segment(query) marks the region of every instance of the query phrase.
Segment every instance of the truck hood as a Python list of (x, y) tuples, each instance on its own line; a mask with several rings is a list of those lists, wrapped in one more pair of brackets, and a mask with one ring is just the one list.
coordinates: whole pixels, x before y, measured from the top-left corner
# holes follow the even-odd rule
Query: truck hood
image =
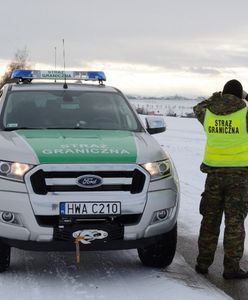
[(127, 131), (105, 130), (57, 129), (36, 129), (28, 130), (18, 130), (9, 132), (5, 131), (0, 133), (0, 160), (16, 161), (33, 164), (46, 163), (144, 163), (163, 159), (167, 157), (165, 153), (154, 139), (148, 133), (135, 133)]

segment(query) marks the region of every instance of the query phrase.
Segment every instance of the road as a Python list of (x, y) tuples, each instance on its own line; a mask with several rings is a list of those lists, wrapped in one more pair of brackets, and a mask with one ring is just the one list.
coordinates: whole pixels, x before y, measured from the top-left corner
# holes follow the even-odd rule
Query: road
[[(52, 253), (24, 251), (16, 249), (12, 249), (12, 258), (10, 267), (7, 272), (0, 274), (0, 300), (28, 300), (40, 300), (44, 299), (49, 300), (53, 300), (57, 298), (65, 300), (138, 300), (149, 300), (154, 298), (160, 300), (167, 299), (182, 300), (180, 299), (191, 300), (223, 300), (230, 299), (202, 277), (198, 276), (190, 266), (185, 261), (181, 255), (177, 253), (172, 265), (165, 269), (159, 269), (144, 267), (139, 260), (136, 250), (96, 252), (83, 252), (81, 256), (81, 262), (78, 266), (75, 262), (74, 253), (50, 252)], [(183, 241), (180, 237), (180, 243)]]
[[(222, 276), (223, 268), (222, 264), (223, 260), (223, 250), (220, 244), (216, 252), (215, 259), (213, 264), (209, 270), (209, 274), (205, 276), (199, 275), (204, 277), (217, 287), (236, 300), (248, 300), (248, 280), (224, 280)], [(182, 255), (187, 263), (194, 269), (195, 264), (195, 260), (197, 255), (197, 236), (182, 236), (179, 231), (178, 244), (177, 251)], [(245, 255), (242, 260), (242, 267), (248, 271), (248, 256)]]

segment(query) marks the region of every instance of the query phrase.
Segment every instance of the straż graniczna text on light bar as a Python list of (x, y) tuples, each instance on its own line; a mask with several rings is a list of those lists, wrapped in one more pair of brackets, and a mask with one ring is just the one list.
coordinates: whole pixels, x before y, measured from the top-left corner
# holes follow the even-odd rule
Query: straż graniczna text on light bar
[(103, 71), (73, 71), (51, 70), (24, 70), (18, 69), (13, 71), (11, 77), (12, 79), (16, 78), (27, 79), (63, 79), (65, 78), (70, 80), (101, 81), (106, 81), (106, 77)]

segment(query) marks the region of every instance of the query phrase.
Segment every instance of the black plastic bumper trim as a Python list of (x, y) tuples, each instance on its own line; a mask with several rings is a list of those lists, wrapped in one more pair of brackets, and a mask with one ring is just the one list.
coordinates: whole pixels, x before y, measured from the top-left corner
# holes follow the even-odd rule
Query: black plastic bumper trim
[[(163, 235), (158, 235), (160, 236), (155, 236), (150, 238), (146, 238), (135, 240), (129, 240), (103, 241), (99, 243), (94, 243), (94, 241), (89, 245), (80, 244), (80, 251), (92, 251), (119, 250), (130, 249), (141, 248), (155, 243), (163, 237)], [(25, 250), (38, 251), (75, 251), (75, 243), (73, 242), (56, 241), (44, 242), (28, 241), (18, 240), (12, 239), (0, 238), (0, 241), (12, 247), (13, 247)]]

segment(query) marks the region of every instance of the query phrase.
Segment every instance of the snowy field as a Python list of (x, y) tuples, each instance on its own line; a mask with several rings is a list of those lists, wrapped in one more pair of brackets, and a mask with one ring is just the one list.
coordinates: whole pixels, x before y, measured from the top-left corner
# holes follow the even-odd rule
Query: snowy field
[(184, 116), (189, 113), (192, 113), (192, 107), (196, 105), (196, 104), (200, 101), (196, 99), (188, 100), (180, 100), (174, 99), (168, 100), (148, 99), (150, 100), (142, 99), (134, 99), (136, 100), (131, 99), (130, 101), (135, 108), (143, 110), (146, 114), (148, 112), (156, 114), (168, 115), (175, 114), (178, 116)]
[[(210, 300), (231, 299), (226, 295), (218, 290), (203, 277), (195, 273), (178, 253), (171, 266), (166, 269), (153, 269), (142, 266), (135, 250), (123, 251), (95, 252), (82, 253), (81, 263), (78, 267), (74, 261), (74, 253), (57, 253), (27, 252), (14, 249), (10, 268), (8, 272), (0, 275), (0, 300), (26, 299), (35, 300), (44, 299), (48, 300), (58, 298), (68, 300), (76, 299), (109, 300), (134, 300), (169, 299)], [(198, 170), (202, 159), (204, 144), (204, 135), (201, 127), (195, 119), (165, 117), (167, 128), (167, 132), (155, 136), (162, 146), (170, 152), (178, 170), (181, 186), (181, 205), (179, 217), (179, 227), (180, 235), (197, 235), (201, 218), (198, 212), (200, 197), (204, 184), (205, 176)]]

